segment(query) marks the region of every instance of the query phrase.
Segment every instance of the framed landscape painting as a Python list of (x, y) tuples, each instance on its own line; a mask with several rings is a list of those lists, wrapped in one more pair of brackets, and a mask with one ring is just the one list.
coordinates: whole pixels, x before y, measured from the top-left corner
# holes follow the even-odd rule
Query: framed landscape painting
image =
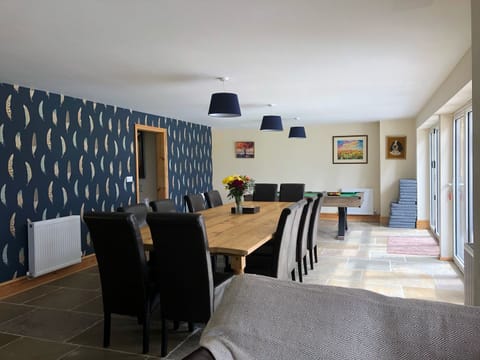
[(235, 143), (235, 154), (236, 158), (254, 158), (255, 153), (254, 150), (254, 142), (252, 141), (238, 141), (236, 142)]
[(332, 159), (334, 164), (364, 164), (368, 163), (368, 135), (358, 135), (356, 136), (333, 136), (333, 148)]

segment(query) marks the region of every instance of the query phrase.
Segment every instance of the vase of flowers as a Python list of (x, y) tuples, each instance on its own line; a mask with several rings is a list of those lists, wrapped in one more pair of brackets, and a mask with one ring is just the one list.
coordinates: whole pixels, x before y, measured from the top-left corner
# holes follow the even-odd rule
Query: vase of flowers
[(243, 196), (248, 193), (253, 189), (254, 185), (254, 180), (248, 176), (244, 175), (231, 175), (224, 178), (222, 182), (225, 186), (225, 189), (228, 190), (228, 197), (235, 199), (235, 207), (237, 215), (242, 213), (242, 206)]
[(243, 196), (235, 196), (235, 202), (236, 206), (235, 207), (235, 211), (237, 214), (241, 214), (242, 212), (242, 206)]

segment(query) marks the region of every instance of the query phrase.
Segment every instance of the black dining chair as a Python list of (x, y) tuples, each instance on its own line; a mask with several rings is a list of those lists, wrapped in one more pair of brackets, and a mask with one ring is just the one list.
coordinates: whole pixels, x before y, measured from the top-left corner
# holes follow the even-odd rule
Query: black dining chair
[(317, 247), (318, 225), (320, 212), (325, 196), (325, 192), (318, 194), (316, 198), (314, 199), (308, 231), (307, 242), (307, 248), (309, 252), (310, 264), (312, 270), (314, 267), (313, 258), (313, 254), (315, 258), (315, 262), (318, 262)]
[[(308, 251), (307, 246), (308, 233), (308, 229), (311, 217), (311, 213), (313, 205), (313, 198), (306, 198), (306, 203), (302, 210), (298, 231), (297, 239), (296, 256), (297, 265), (299, 277), (299, 281), (303, 283), (303, 271), (306, 275), (308, 274), (307, 265), (307, 255)], [(302, 272), (302, 270), (302, 263), (304, 268)]]
[(176, 213), (177, 211), (176, 207), (174, 203), (171, 199), (162, 199), (158, 200), (152, 201), (149, 204), (152, 209), (153, 212), (160, 212), (162, 213), (167, 212), (171, 212)]
[(297, 267), (296, 256), (296, 252), (301, 219), (304, 208), (307, 202), (306, 198), (301, 200), (297, 201), (292, 224), (291, 231), (291, 239), (288, 250), (287, 255), (287, 266), (291, 273), (292, 280), (296, 280), (295, 274), (295, 270)]
[(233, 275), (225, 273), (214, 273), (212, 269), (204, 220), (202, 214), (186, 213), (148, 213), (147, 220), (151, 230), (154, 248), (159, 260), (154, 269), (159, 280), (162, 303), (161, 307), (162, 329), (162, 344), (161, 355), (166, 357), (167, 351), (168, 332), (165, 320), (205, 323), (208, 321), (220, 299), (224, 289)]
[(301, 200), (304, 196), (305, 184), (297, 183), (282, 183), (281, 185), (280, 183), (279, 201), (290, 202), (298, 201)]
[(212, 191), (205, 192), (204, 195), (208, 208), (211, 208), (223, 205), (223, 202), (220, 194), (218, 190), (210, 190)]
[[(203, 193), (205, 194), (204, 195), (206, 202), (208, 208), (212, 208), (224, 205), (220, 194), (218, 190), (212, 190), (208, 192)], [(231, 271), (231, 267), (229, 263), (229, 259), (228, 256), (223, 256), (224, 266), (225, 271)], [(212, 256), (212, 265), (214, 269), (215, 269), (217, 265), (217, 261), (215, 257), (216, 256)]]
[(252, 200), (255, 201), (276, 201), (277, 199), (277, 190), (278, 186), (277, 184), (267, 183), (256, 183), (254, 187), (253, 195)]
[(149, 274), (145, 256), (145, 252), (135, 216), (130, 213), (110, 213), (88, 212), (83, 217), (88, 227), (93, 244), (98, 265), (101, 283), (104, 318), (104, 325), (103, 346), (107, 348), (110, 344), (111, 322), (111, 314), (117, 314), (137, 317), (138, 321), (143, 325), (143, 353), (149, 353), (149, 338), (151, 314), (159, 308), (160, 302), (159, 289), (156, 282)]
[(295, 261), (295, 248), (291, 246), (292, 242), (296, 245), (296, 239), (292, 239), (292, 229), (294, 218), (298, 205), (292, 204), (283, 209), (279, 217), (276, 230), (268, 244), (261, 247), (258, 250), (247, 256), (245, 272), (267, 276), (285, 280), (291, 279), (292, 271), (290, 264), (288, 251), (293, 251), (293, 258)]
[(206, 206), (204, 198), (202, 194), (188, 194), (184, 196), (184, 199), (188, 210), (188, 212), (192, 213), (204, 210), (206, 209)]
[(138, 203), (136, 204), (128, 205), (120, 207), (117, 208), (117, 212), (124, 212), (133, 214), (135, 216), (137, 223), (139, 227), (147, 226), (146, 218), (148, 211), (148, 206), (143, 203)]

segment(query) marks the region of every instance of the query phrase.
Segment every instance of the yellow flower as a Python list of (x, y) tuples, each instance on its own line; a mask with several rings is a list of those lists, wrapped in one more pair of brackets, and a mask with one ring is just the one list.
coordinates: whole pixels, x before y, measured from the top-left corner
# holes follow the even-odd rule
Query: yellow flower
[(225, 184), (227, 184), (233, 181), (235, 178), (234, 176), (230, 175), (223, 179), (222, 183)]

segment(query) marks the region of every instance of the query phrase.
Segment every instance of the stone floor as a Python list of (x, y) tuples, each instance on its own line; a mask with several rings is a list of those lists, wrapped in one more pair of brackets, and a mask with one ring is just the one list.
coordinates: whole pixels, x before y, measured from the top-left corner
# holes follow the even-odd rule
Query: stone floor
[(314, 270), (304, 277), (304, 282), (309, 283), (358, 288), (362, 288), (390, 296), (441, 301), (459, 304), (464, 304), (464, 294), (463, 275), (452, 261), (440, 261), (437, 257), (413, 255), (396, 255), (387, 253), (387, 242), (389, 236), (430, 236), (429, 231), (413, 229), (397, 229), (359, 222), (349, 222), (350, 230), (344, 240), (335, 240), (336, 228), (334, 222), (321, 220), (319, 227), (319, 236), (318, 247), (319, 261)]
[[(114, 315), (112, 322), (111, 345), (109, 349), (102, 348), (103, 322), (100, 285), (97, 267), (83, 271), (4, 299), (0, 301), (0, 360), (39, 359), (43, 360), (54, 359), (126, 359), (160, 359), (160, 323), (157, 318), (152, 323), (150, 342), (150, 354), (141, 355), (141, 328), (134, 319)], [(463, 277), (453, 263), (438, 260), (433, 257), (398, 255), (388, 255), (386, 248), (388, 236), (396, 235), (409, 236), (429, 235), (425, 230), (410, 230), (392, 229), (365, 223), (350, 223), (350, 230), (344, 241), (335, 240), (336, 222), (321, 220), (319, 228), (319, 263), (303, 278), (306, 283), (362, 288), (392, 296), (425, 299), (463, 304)], [(201, 332), (201, 327), (190, 334), (184, 326), (169, 335), (169, 353), (166, 359), (181, 359), (196, 348)]]

